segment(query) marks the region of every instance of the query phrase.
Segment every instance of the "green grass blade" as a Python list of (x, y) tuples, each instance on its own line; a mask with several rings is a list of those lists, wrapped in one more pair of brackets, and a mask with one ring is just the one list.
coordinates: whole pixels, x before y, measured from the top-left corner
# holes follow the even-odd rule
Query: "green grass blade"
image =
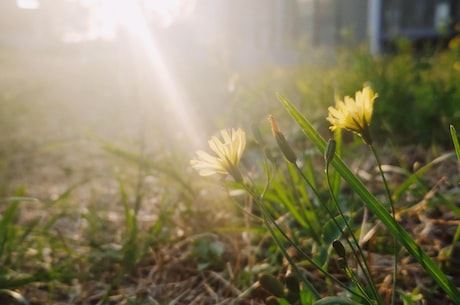
[(135, 164), (142, 167), (151, 169), (159, 172), (169, 177), (173, 180), (177, 182), (186, 190), (193, 195), (194, 191), (191, 187), (189, 181), (185, 180), (182, 173), (176, 170), (174, 166), (168, 162), (156, 162), (143, 156), (121, 148), (93, 134), (88, 134), (91, 138), (99, 142), (104, 150), (120, 158)]
[[(350, 186), (361, 198), (372, 212), (378, 217), (387, 228), (407, 250), (424, 268), (432, 278), (451, 298), (456, 304), (460, 304), (460, 292), (456, 287), (433, 261), (419, 246), (410, 236), (405, 229), (400, 226), (378, 200), (369, 191), (357, 177), (352, 172), (340, 158), (336, 156), (331, 163), (336, 170)], [(306, 135), (317, 147), (323, 154), (327, 143), (313, 127), (309, 121), (285, 98), (281, 95), (277, 94), (279, 100)]]
[(453, 157), (453, 153), (447, 153), (445, 154), (440, 156), (420, 168), (406, 179), (393, 193), (392, 198), (394, 200), (398, 200), (412, 185), (418, 181), (420, 181), (420, 177), (421, 177), (430, 169), (434, 166), (443, 162), (448, 159)]
[(37, 201), (37, 199), (32, 197), (9, 197), (4, 200), (4, 201), (9, 203), (14, 202), (30, 202)]
[[(333, 171), (331, 180), (332, 182), (332, 191), (333, 195), (337, 198), (338, 195), (340, 190), (341, 184), (340, 186), (341, 178), (339, 172)], [(334, 138), (336, 142), (336, 148), (335, 152), (337, 156), (342, 157), (343, 146), (342, 135), (342, 130), (336, 130), (334, 133)]]
[(286, 195), (288, 194), (283, 193), (282, 190), (280, 191), (280, 187), (274, 187), (273, 190), (277, 193), (268, 193), (265, 197), (265, 199), (275, 203), (275, 204), (279, 204), (285, 207), (296, 221), (304, 228), (307, 229), (309, 228), (308, 224), (297, 209), (297, 206), (292, 203), (297, 201), (293, 200)]
[(460, 146), (456, 131), (453, 125), (450, 125), (450, 131), (456, 154), (459, 161), (460, 163)]
[(19, 205), (22, 200), (14, 200), (2, 214), (0, 220), (0, 263), (6, 260), (10, 257), (12, 252), (12, 248), (14, 248), (16, 242), (16, 238), (19, 231), (15, 224), (19, 216)]

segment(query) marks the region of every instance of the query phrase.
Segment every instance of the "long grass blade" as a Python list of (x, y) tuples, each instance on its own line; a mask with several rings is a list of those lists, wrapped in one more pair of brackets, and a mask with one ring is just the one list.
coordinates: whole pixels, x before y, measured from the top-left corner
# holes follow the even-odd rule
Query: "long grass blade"
[(166, 163), (156, 162), (152, 160), (140, 155), (123, 149), (110, 142), (103, 139), (93, 134), (89, 134), (90, 138), (97, 140), (102, 146), (104, 150), (120, 158), (130, 162), (143, 167), (148, 168), (161, 173), (169, 177), (174, 181), (178, 182), (183, 188), (189, 192), (189, 194), (194, 194), (194, 191), (189, 184), (189, 182), (184, 179), (182, 174), (175, 169), (175, 167), (170, 164)]
[(407, 178), (393, 193), (392, 198), (393, 200), (397, 200), (415, 183), (420, 180), (420, 176), (421, 177), (430, 169), (434, 166), (443, 162), (448, 159), (453, 157), (454, 153), (447, 153), (443, 155), (442, 155), (420, 168), (414, 173)]
[(456, 130), (453, 125), (450, 125), (450, 131), (451, 135), (455, 150), (457, 157), (460, 163), (460, 146), (456, 131)]

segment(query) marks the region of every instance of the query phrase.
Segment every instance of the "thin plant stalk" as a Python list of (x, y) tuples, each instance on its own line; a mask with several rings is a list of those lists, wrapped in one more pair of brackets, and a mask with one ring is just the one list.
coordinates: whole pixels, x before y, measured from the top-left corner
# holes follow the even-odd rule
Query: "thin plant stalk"
[[(340, 225), (337, 221), (334, 215), (327, 205), (325, 204), (324, 206), (326, 211), (333, 221), (336, 226), (339, 230), (342, 235), (345, 235), (345, 233)], [(362, 265), (361, 261), (355, 251), (353, 246), (350, 241), (347, 238), (346, 240), (348, 244), (352, 250), (355, 257), (362, 270), (365, 266)], [(350, 233), (353, 237), (352, 231), (341, 210), (339, 206), (339, 211)], [(299, 167), (297, 167), (300, 173), (304, 180), (308, 183), (308, 179), (303, 175), (303, 173)], [(338, 206), (338, 204), (335, 199), (335, 197), (332, 193), (331, 195), (336, 206)], [(331, 184), (329, 178), (328, 180), (328, 185), (330, 191), (331, 189)], [(319, 195), (316, 190), (314, 190), (315, 194)], [(364, 260), (365, 261), (363, 253), (361, 256)], [(366, 273), (366, 279), (369, 280), (369, 279)], [(326, 173), (327, 177), (329, 177), (327, 171)]]
[[(364, 255), (361, 251), (361, 259), (357, 254), (351, 242), (346, 238), (347, 245), (348, 244), (352, 251), (360, 268), (364, 270), (366, 267), (369, 271)], [(328, 214), (340, 232), (344, 237), (345, 233), (332, 212), (325, 203), (324, 206)], [(319, 195), (316, 189), (312, 187), (311, 183), (307, 177), (304, 174), (297, 164), (295, 164), (296, 169), (297, 169), (302, 177), (312, 189), (315, 194), (319, 200)], [(365, 272), (366, 281), (370, 283), (373, 291), (374, 296), (378, 299), (380, 297), (376, 291), (375, 285), (372, 280), (368, 272)], [(358, 288), (362, 292), (362, 296), (372, 303), (372, 301), (368, 298), (366, 293), (359, 283), (359, 280), (358, 282), (352, 278)], [(354, 237), (354, 235), (340, 208), (339, 207), (340, 214), (346, 225), (351, 235)], [(330, 192), (332, 190), (330, 181), (328, 178), (328, 184)], [(332, 192), (331, 196), (335, 199), (335, 198)], [(338, 206), (338, 204), (335, 200), (336, 206)], [(355, 244), (357, 243), (355, 238)], [(362, 261), (364, 261), (364, 266)]]
[[(275, 231), (272, 229), (272, 223), (282, 235), (289, 240), (289, 242), (293, 244), (284, 232), (273, 219), (270, 214), (262, 203), (263, 201), (263, 197), (268, 187), (268, 183), (260, 197), (250, 188), (245, 183), (241, 183), (245, 189), (251, 196), (258, 205), (261, 210), (263, 214), (263, 218), (265, 226), (266, 226), (278, 247), (284, 256), (292, 267), (301, 278), (303, 283), (307, 285), (310, 290), (314, 295), (317, 300), (321, 296), (313, 285), (303, 274), (299, 269), (286, 250), (279, 239)], [(313, 261), (310, 262), (314, 263)]]
[(365, 296), (356, 293), (331, 274), (325, 270), (297, 245), (284, 231), (272, 217), (266, 208), (263, 203), (264, 199), (264, 195), (268, 188), (268, 184), (260, 196), (252, 189), (246, 184), (241, 184), (260, 208), (263, 214), (264, 222), (278, 247), (296, 273), (300, 276), (302, 280), (312, 291), (316, 299), (320, 297), (319, 293), (303, 274), (289, 255), (281, 241), (273, 228), (274, 226), (276, 229), (290, 245), (294, 247), (311, 265), (317, 269), (327, 277), (346, 290), (357, 297), (361, 298), (365, 298)]
[[(306, 207), (301, 209), (303, 214), (304, 219), (310, 228), (314, 240), (319, 242), (320, 240), (320, 234), (317, 233), (316, 228), (320, 227), (319, 223), (318, 222), (319, 217), (317, 212), (314, 206), (314, 204), (311, 200), (308, 202), (308, 206), (313, 213), (314, 214), (315, 226), (313, 224), (308, 218), (306, 211)], [(289, 171), (289, 177), (288, 175), (289, 181), (293, 187), (293, 195), (298, 198), (294, 198), (297, 202), (301, 202), (294, 185), (293, 179), (291, 171)], [(308, 180), (308, 183), (311, 189), (314, 189), (311, 184)], [(295, 165), (296, 171), (299, 168)], [(303, 175), (301, 176), (305, 179)], [(318, 195), (317, 192), (316, 195)]]
[[(274, 117), (270, 115), (269, 120), (271, 124), (273, 133), (277, 141), (279, 147), (287, 162), (295, 167), (303, 179), (310, 187), (318, 199), (320, 201), (322, 201), (316, 189), (300, 168), (297, 163), (297, 158), (296, 154), (292, 149), (280, 129)], [(348, 222), (345, 217), (333, 194), (331, 185), (327, 169), (328, 169), (330, 159), (332, 159), (335, 152), (336, 145), (335, 140), (327, 144), (332, 144), (325, 156), (326, 164), (326, 171), (328, 182), (328, 188), (332, 195), (333, 199), (342, 219), (344, 220), (346, 227), (354, 239), (355, 243), (359, 250), (361, 250)], [(381, 303), (379, 296), (371, 278), (367, 264), (365, 269), (361, 261), (366, 261), (364, 256), (361, 251), (361, 259), (356, 253), (354, 247), (348, 239), (346, 240), (352, 250), (358, 264), (365, 273), (366, 280), (371, 286), (374, 297), (376, 299)], [(351, 269), (346, 268), (346, 273), (358, 289), (369, 304), (374, 302), (369, 298), (368, 294), (362, 286), (358, 278)], [(334, 215), (325, 204), (326, 210), (343, 237), (344, 231), (341, 225), (339, 225)], [(315, 212), (316, 218), (318, 218), (317, 214)]]
[[(373, 144), (369, 144), (370, 149), (377, 163), (378, 168), (380, 173), (389, 202), (391, 213), (395, 222), (396, 222), (396, 217), (393, 199), (389, 188), (387, 180), (383, 171), (381, 163), (380, 158)], [(396, 283), (398, 271), (398, 244), (396, 236), (393, 236), (393, 254), (394, 258), (393, 277), (392, 287), (391, 304), (395, 304), (396, 290)]]
[(370, 286), (374, 297), (381, 305), (382, 301), (376, 287), (371, 275), (369, 266), (363, 252), (355, 235), (353, 232), (349, 223), (346, 219), (340, 206), (333, 192), (333, 191), (330, 179), (329, 170), (329, 162), (327, 162), (325, 168), (325, 173), (328, 187), (332, 201), (333, 201), (349, 232), (357, 249), (357, 253), (355, 247), (353, 247), (350, 241), (346, 239), (356, 259), (359, 266), (363, 272), (367, 282)]

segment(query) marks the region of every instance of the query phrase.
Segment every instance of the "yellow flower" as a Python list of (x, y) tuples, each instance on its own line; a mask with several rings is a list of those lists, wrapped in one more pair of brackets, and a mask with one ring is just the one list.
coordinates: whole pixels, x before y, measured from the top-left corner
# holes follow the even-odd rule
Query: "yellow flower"
[(335, 129), (342, 128), (349, 130), (361, 136), (366, 143), (371, 144), (371, 140), (369, 132), (369, 126), (371, 121), (374, 101), (378, 96), (370, 87), (365, 86), (362, 91), (356, 91), (354, 100), (352, 97), (346, 96), (343, 101), (337, 98), (336, 99), (336, 107), (328, 107), (329, 114), (327, 120), (331, 123), (330, 130), (334, 131)]
[(200, 159), (190, 161), (192, 167), (199, 171), (199, 174), (203, 176), (207, 176), (215, 174), (229, 174), (238, 182), (242, 182), (242, 177), (238, 166), (246, 145), (246, 139), (245, 132), (241, 129), (230, 129), (232, 130), (224, 129), (221, 132), (223, 142), (218, 138), (214, 136), (208, 141), (209, 146), (215, 152), (216, 156), (211, 155), (203, 151), (197, 151), (196, 153)]

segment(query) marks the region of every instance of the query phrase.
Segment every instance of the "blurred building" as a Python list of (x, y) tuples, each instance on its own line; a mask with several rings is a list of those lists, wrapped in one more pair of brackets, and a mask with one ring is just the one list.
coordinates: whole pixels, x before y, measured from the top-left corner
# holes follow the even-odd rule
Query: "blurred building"
[(299, 42), (298, 34), (302, 31), (299, 27), (298, 0), (260, 0), (256, 1), (236, 0), (197, 0), (192, 22), (194, 26), (195, 36), (206, 46), (221, 50), (222, 54), (232, 61), (232, 52), (238, 52), (242, 64), (256, 64), (260, 62), (280, 61), (285, 62), (292, 61), (295, 56), (294, 52)]
[(18, 48), (26, 48), (40, 46), (43, 44), (43, 23), (39, 14), (37, 14), (36, 10), (30, 9), (21, 9), (19, 8), (16, 0), (3, 0), (1, 5), (0, 14), (0, 47), (5, 48), (9, 48), (13, 47)]
[[(288, 63), (295, 62), (299, 52), (307, 53), (317, 48), (333, 50), (337, 46), (354, 46), (367, 43), (373, 53), (389, 50), (394, 40), (399, 37), (405, 37), (417, 43), (437, 40), (453, 35), (455, 23), (460, 19), (460, 3), (456, 0), (259, 0), (255, 1), (239, 0), (183, 0), (194, 3), (194, 11), (187, 20), (183, 20), (164, 30), (164, 35), (174, 40), (178, 33), (182, 31), (180, 40), (190, 46), (189, 52), (199, 52), (201, 48), (213, 48), (231, 60), (232, 54), (237, 51), (241, 64), (248, 64), (260, 62), (277, 62)], [(82, 6), (80, 1), (72, 0), (2, 0), (0, 6), (0, 46), (41, 47), (57, 42), (69, 28), (87, 31), (88, 12)], [(39, 9), (20, 9), (17, 3), (30, 1), (39, 3)]]
[(77, 1), (51, 0), (2, 0), (0, 6), (0, 48), (20, 50), (39, 50), (57, 46), (63, 42), (62, 38), (67, 31), (71, 30), (78, 30), (82, 31), (86, 30), (86, 21), (87, 11)]
[(460, 2), (456, 0), (381, 0), (381, 37), (380, 44), (382, 50), (389, 50), (392, 46), (392, 41), (399, 37), (404, 37), (414, 42), (416, 46), (421, 46), (427, 43), (434, 43), (446, 41), (454, 35), (457, 34), (455, 28), (460, 19)]
[(193, 38), (199, 41), (200, 45), (221, 51), (223, 55), (238, 62), (242, 65), (253, 65), (270, 62), (283, 63), (296, 63), (298, 58), (317, 49), (333, 52), (337, 46), (355, 47), (359, 45), (367, 45), (373, 54), (390, 51), (398, 38), (407, 38), (417, 45), (446, 40), (455, 35), (454, 26), (460, 19), (460, 6), (458, 0), (260, 0), (256, 1), (234, 0), (196, 0), (193, 22), (181, 26), (194, 30)]
[(304, 10), (310, 10), (309, 16), (314, 19), (309, 28), (312, 46), (319, 46), (334, 47), (340, 45), (355, 45), (364, 43), (368, 44), (373, 53), (390, 51), (395, 40), (399, 38), (406, 38), (418, 45), (426, 43), (447, 40), (455, 34), (455, 26), (460, 19), (460, 3), (456, 0), (300, 0)]

